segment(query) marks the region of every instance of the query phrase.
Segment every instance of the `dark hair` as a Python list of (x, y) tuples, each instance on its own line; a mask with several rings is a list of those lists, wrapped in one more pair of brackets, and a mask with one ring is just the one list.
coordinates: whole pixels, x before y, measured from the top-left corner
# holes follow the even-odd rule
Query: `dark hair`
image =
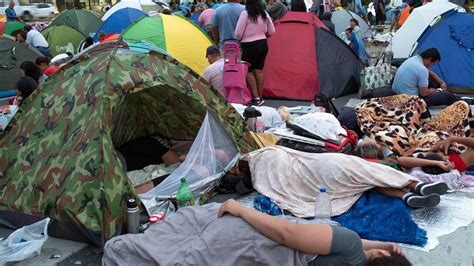
[(331, 20), (332, 18), (332, 13), (328, 12), (326, 12), (322, 15), (322, 19), (325, 20)]
[(35, 62), (36, 65), (46, 64), (50, 64), (50, 60), (49, 57), (44, 57), (44, 56), (42, 57), (38, 57)]
[(296, 12), (307, 12), (306, 7), (306, 5), (304, 1), (302, 0), (291, 0), (291, 11)]
[[(423, 168), (422, 166), (422, 171), (428, 174), (435, 175), (437, 175), (450, 172), (438, 167), (428, 166), (424, 166)], [(423, 159), (437, 161), (443, 161), (443, 159), (440, 154), (434, 153), (429, 153), (421, 157)]]
[(350, 19), (350, 21), (355, 23), (356, 26), (359, 26), (359, 22), (355, 19), (354, 18)]
[(31, 25), (25, 25), (24, 27), (24, 31), (27, 32), (28, 32), (33, 29)]
[(431, 61), (432, 62), (440, 61), (441, 60), (441, 56), (439, 52), (436, 48), (428, 48), (419, 55), (424, 59), (428, 59), (428, 57)]
[(405, 256), (399, 254), (393, 253), (391, 253), (391, 256), (385, 256), (379, 257), (367, 262), (367, 266), (410, 266), (412, 265)]
[(350, 33), (352, 33), (353, 29), (350, 27), (349, 27), (344, 30), (347, 31)]
[(20, 66), (20, 69), (24, 70), (25, 76), (31, 77), (36, 83), (39, 83), (39, 79), (42, 75), (41, 71), (38, 66), (34, 63), (30, 61), (24, 61)]
[(267, 18), (267, 17), (263, 4), (260, 0), (247, 0), (245, 4), (246, 10), (248, 14), (248, 16), (252, 22), (257, 23), (258, 18), (259, 16), (264, 20), (268, 19)]
[(22, 77), (17, 81), (16, 86), (16, 90), (18, 90), (19, 91), (21, 95), (20, 95), (23, 99), (24, 100), (30, 96), (33, 91), (37, 88), (37, 83), (30, 77), (25, 76), (27, 77)]
[(21, 35), (24, 40), (26, 40), (27, 36), (26, 32), (22, 30), (16, 30), (14, 33), (15, 38), (17, 35)]
[(89, 46), (93, 44), (94, 44), (94, 42), (92, 38), (93, 37), (88, 37), (85, 39), (85, 43)]

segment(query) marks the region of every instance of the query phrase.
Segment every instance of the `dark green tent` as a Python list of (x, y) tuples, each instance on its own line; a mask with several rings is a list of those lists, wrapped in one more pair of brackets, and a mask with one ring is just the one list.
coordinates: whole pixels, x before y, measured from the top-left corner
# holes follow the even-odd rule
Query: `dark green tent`
[(63, 12), (58, 15), (48, 26), (68, 26), (75, 29), (84, 35), (92, 37), (98, 29), (102, 23), (102, 21), (99, 16), (95, 13), (87, 10), (81, 9), (71, 9)]
[(21, 75), (19, 68), (21, 64), (25, 61), (35, 61), (38, 57), (42, 56), (41, 53), (34, 48), (25, 44), (21, 44), (16, 42), (11, 38), (3, 35), (0, 39), (0, 91), (6, 90), (10, 90), (14, 89), (15, 84)]

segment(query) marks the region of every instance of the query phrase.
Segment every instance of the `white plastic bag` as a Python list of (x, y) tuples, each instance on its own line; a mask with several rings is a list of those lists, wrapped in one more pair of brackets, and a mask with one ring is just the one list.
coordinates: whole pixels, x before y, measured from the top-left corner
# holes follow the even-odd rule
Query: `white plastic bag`
[(41, 249), (48, 237), (47, 232), (48, 225), (50, 221), (50, 217), (30, 225), (20, 228), (15, 231), (6, 239), (0, 242), (0, 266), (7, 262), (19, 261), (41, 254)]

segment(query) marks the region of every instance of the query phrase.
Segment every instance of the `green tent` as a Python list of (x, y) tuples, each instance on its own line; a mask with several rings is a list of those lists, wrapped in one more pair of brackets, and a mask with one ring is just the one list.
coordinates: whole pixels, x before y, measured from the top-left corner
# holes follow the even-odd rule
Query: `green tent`
[(49, 26), (61, 26), (65, 25), (75, 29), (81, 33), (85, 36), (93, 37), (95, 33), (98, 29), (102, 23), (102, 21), (97, 13), (93, 12), (83, 9), (70, 9), (60, 13), (59, 15), (52, 20)]
[(0, 91), (7, 90), (11, 90), (15, 89), (15, 85), (17, 81), (21, 76), (21, 73), (19, 68), (21, 64), (25, 61), (35, 61), (38, 57), (42, 56), (40, 52), (25, 43), (21, 44), (16, 42), (11, 38), (7, 36), (2, 36), (0, 39)]
[(126, 198), (135, 195), (122, 168), (114, 148), (131, 139), (150, 134), (160, 134), (176, 140), (192, 140), (196, 137), (206, 113), (212, 113), (236, 145), (242, 149), (254, 149), (254, 144), (245, 142), (243, 137), (244, 131), (242, 118), (222, 96), (194, 72), (166, 55), (153, 51), (145, 53), (135, 51), (123, 43), (105, 43), (94, 47), (87, 53), (69, 63), (51, 77), (30, 96), (0, 137), (0, 206), (4, 209), (41, 217), (50, 217), (55, 221), (72, 224), (91, 241), (99, 245), (116, 234), (119, 227), (124, 222)]
[(80, 43), (80, 42), (86, 38), (83, 34), (71, 27), (67, 26), (53, 26), (49, 25), (41, 34), (45, 37), (49, 44), (52, 55), (55, 56), (62, 53), (70, 52), (73, 54), (75, 54)]
[(16, 21), (8, 21), (5, 26), (4, 33), (4, 34), (11, 35), (11, 37), (13, 33), (18, 30), (23, 30), (25, 25), (23, 23)]

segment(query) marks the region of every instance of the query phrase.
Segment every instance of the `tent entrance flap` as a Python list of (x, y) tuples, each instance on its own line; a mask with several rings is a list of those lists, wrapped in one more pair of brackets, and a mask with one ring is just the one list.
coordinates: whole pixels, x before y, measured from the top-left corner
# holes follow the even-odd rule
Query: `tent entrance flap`
[(155, 208), (160, 201), (175, 197), (180, 184), (180, 179), (184, 177), (193, 191), (195, 195), (201, 195), (212, 189), (216, 182), (229, 168), (233, 166), (239, 157), (239, 153), (232, 139), (224, 128), (217, 119), (211, 112), (207, 113), (198, 134), (193, 143), (185, 161), (172, 173), (166, 179), (153, 189), (139, 196), (141, 200), (147, 209), (149, 213), (155, 213)]

